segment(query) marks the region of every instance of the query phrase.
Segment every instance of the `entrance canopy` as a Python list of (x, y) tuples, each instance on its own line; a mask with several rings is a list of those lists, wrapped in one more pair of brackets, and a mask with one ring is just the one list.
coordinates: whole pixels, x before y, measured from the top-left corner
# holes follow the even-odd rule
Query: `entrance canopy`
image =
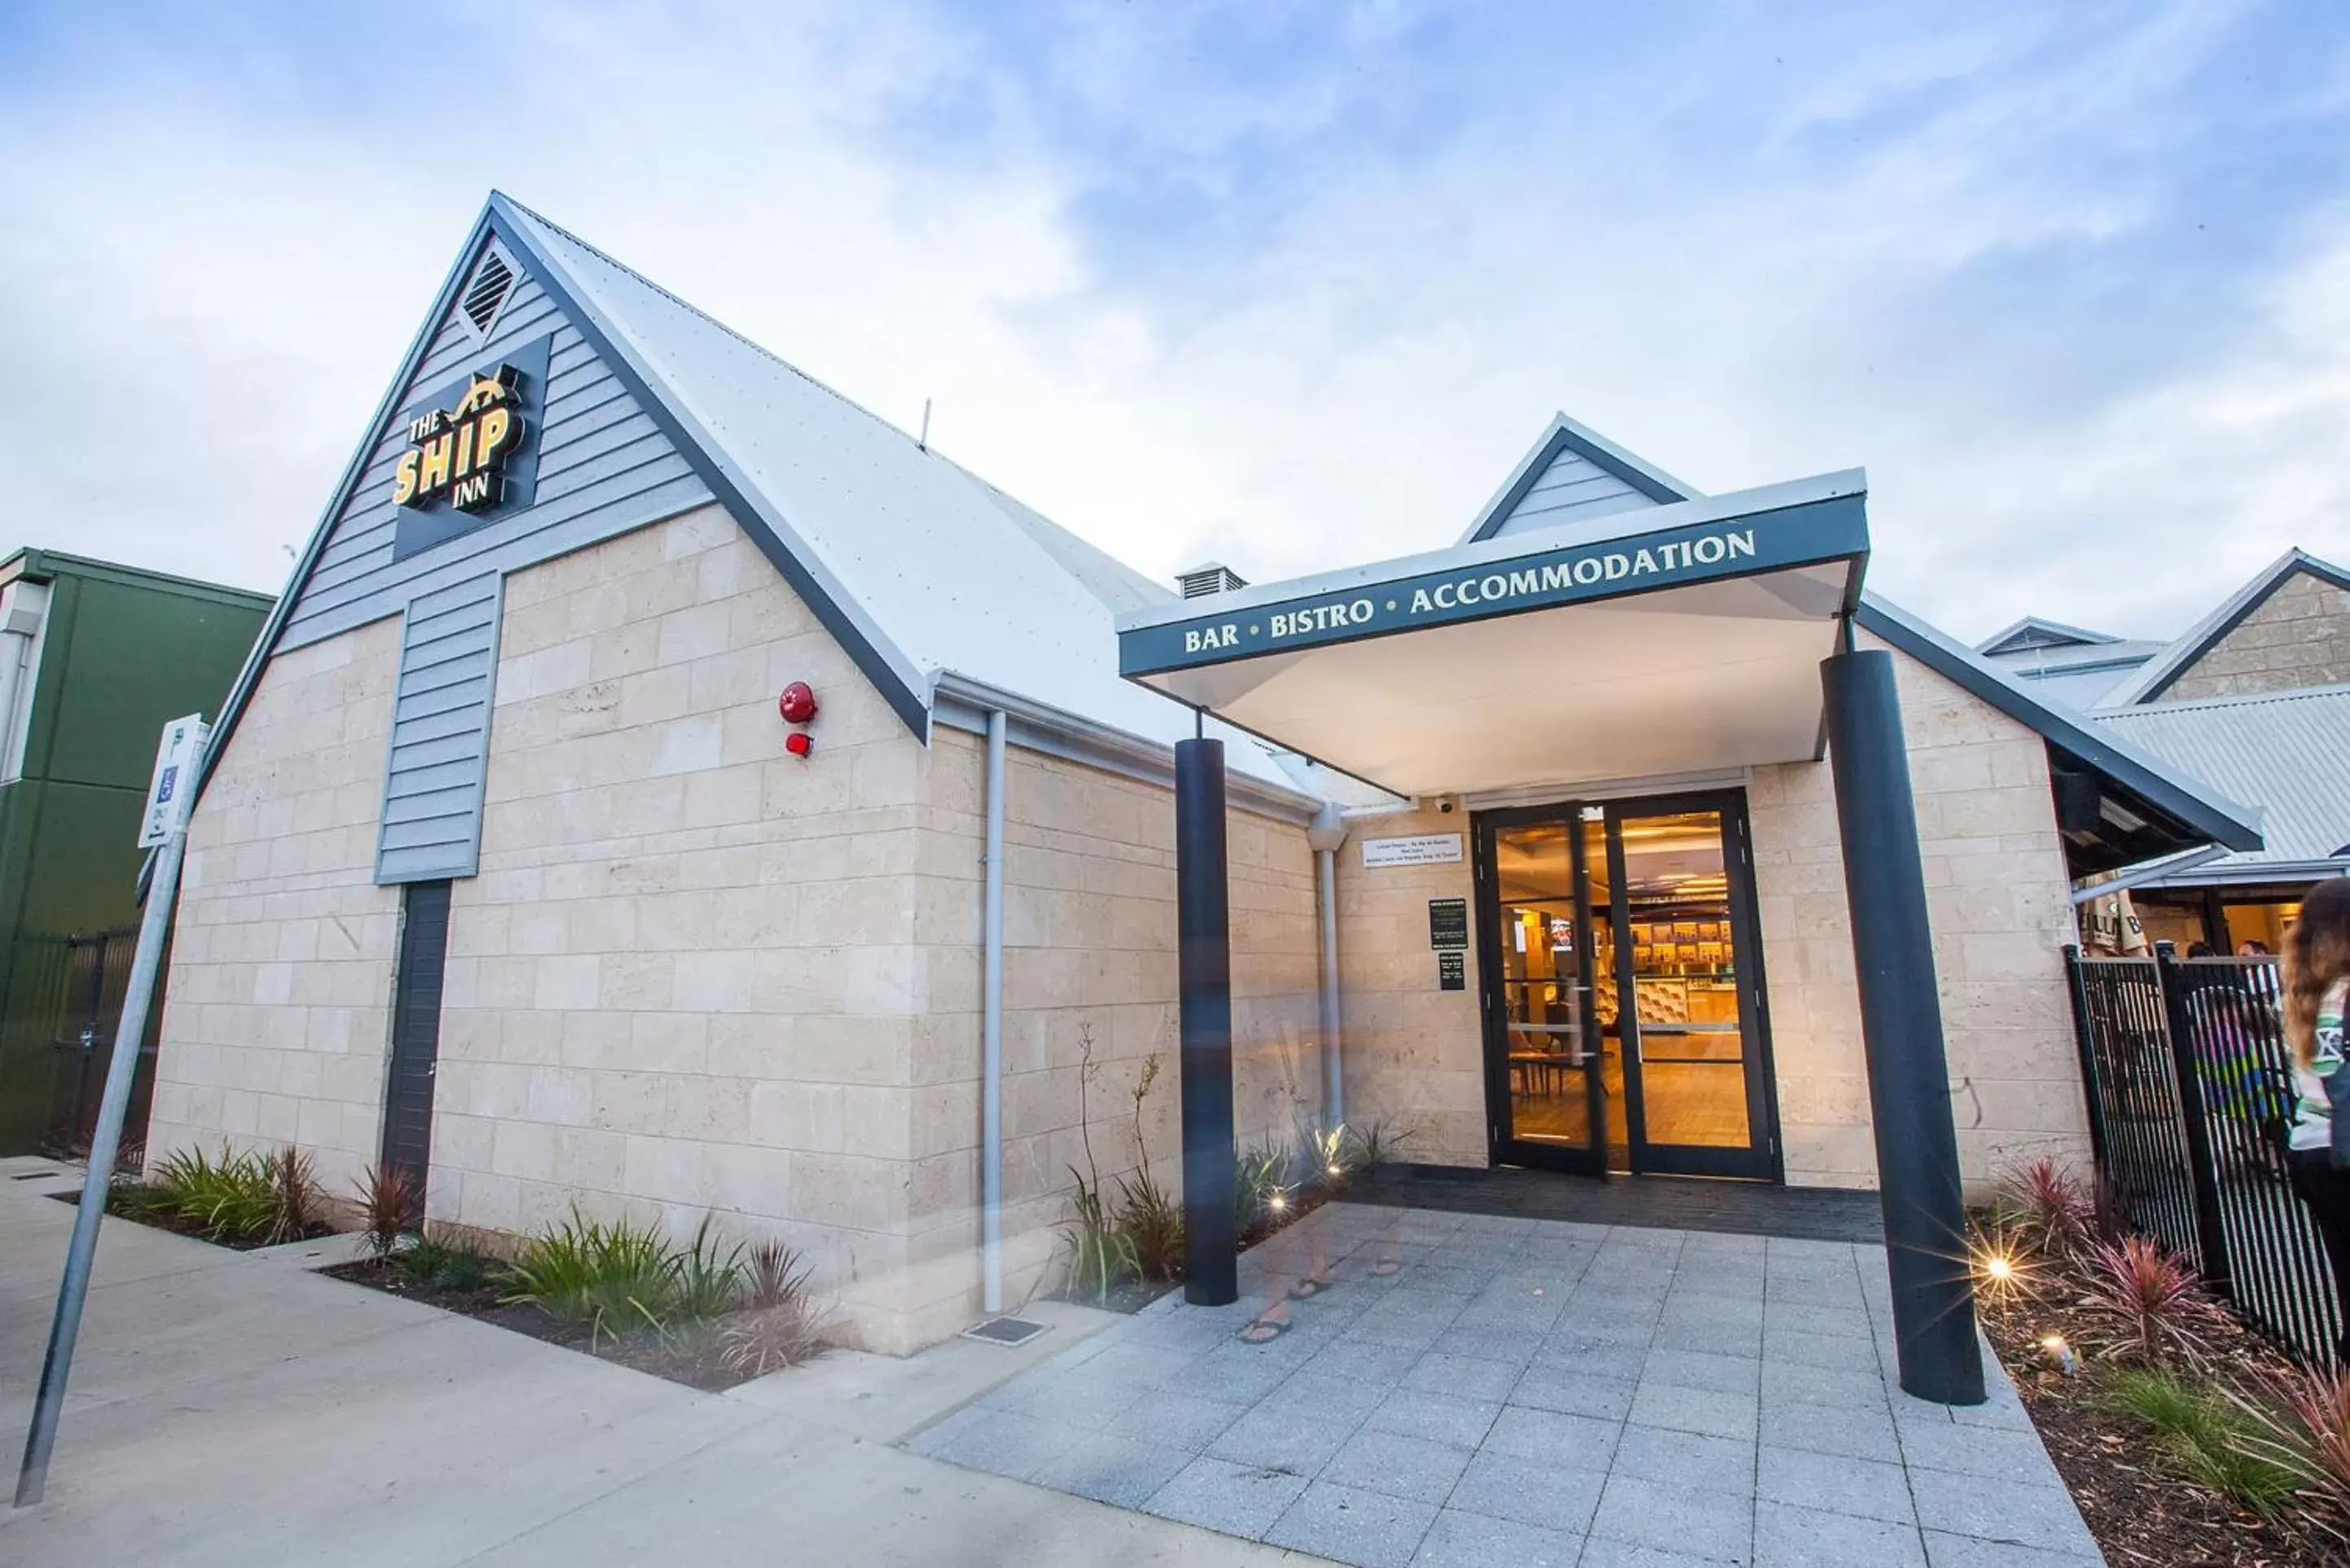
[(1118, 620), (1122, 675), (1399, 795), (1421, 795), (1669, 775), (1818, 758), (1824, 742), (1820, 662), (1836, 649), (1839, 618), (1856, 608), (1867, 549), (1865, 475), (1857, 470), (1728, 495), (1704, 498), (1128, 613)]

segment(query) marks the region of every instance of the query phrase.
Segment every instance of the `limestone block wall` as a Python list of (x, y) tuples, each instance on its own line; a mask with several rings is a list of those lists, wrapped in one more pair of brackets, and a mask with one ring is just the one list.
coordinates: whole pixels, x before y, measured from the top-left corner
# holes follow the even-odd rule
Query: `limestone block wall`
[[(1180, 1194), (1177, 938), (1173, 791), (1014, 745), (1006, 756), (1003, 1082), (1006, 1293), (1015, 1303), (1048, 1272), (1076, 1169), (1096, 1168), (1107, 1185), (1132, 1172), (1145, 1146), (1158, 1182)], [(978, 1306), (981, 1020), (976, 985), (982, 931), (984, 754), (980, 737), (938, 730), (925, 771), (916, 927), (932, 964), (972, 975), (968, 1002), (933, 1012), (913, 1057), (916, 1167), (911, 1246), (917, 1272), (912, 1339), (934, 1339), (966, 1324)], [(1237, 1132), (1243, 1147), (1290, 1138), (1297, 1119), (1319, 1112), (1317, 934), (1313, 861), (1301, 827), (1233, 806), (1228, 818)], [(1155, 1060), (1159, 1074), (1143, 1104), (1138, 1146), (1132, 1092)]]
[[(921, 747), (723, 510), (711, 506), (514, 574), (507, 580), (479, 876), (454, 883), (427, 1214), (434, 1220), (497, 1232), (528, 1231), (580, 1210), (660, 1220), (681, 1236), (712, 1212), (733, 1239), (775, 1233), (804, 1250), (860, 1344), (899, 1349), (911, 1183), (910, 1066), (932, 1010), (971, 1005), (970, 968), (937, 968), (915, 940), (914, 871)], [(811, 759), (788, 757), (774, 694), (794, 678), (811, 682), (823, 702)]]
[(2350, 683), (2350, 592), (2303, 570), (2281, 584), (2255, 610), (2190, 666), (2161, 696), (2166, 701)]
[(282, 654), (270, 662), (192, 820), (172, 952), (148, 1140), (150, 1161), (192, 1147), (300, 1145), (330, 1186), (343, 1189), (377, 1156), (390, 997), (400, 916), (398, 890), (371, 885), (400, 635), (396, 618)]
[[(1962, 1166), (1970, 1188), (1980, 1188), (2012, 1158), (2046, 1152), (2086, 1161), (2086, 1128), (2060, 952), (2073, 935), (2069, 892), (2041, 737), (1917, 662), (1895, 654), (1908, 750)], [(1790, 1183), (1874, 1186), (1876, 1171), (1832, 776), (1825, 762), (1756, 769), (1748, 792), (1783, 1137)]]
[[(1378, 1120), (1409, 1134), (1405, 1157), (1424, 1163), (1484, 1167), (1489, 1152), (1477, 953), (1470, 950), (1466, 991), (1439, 990), (1436, 956), (1430, 946), (1428, 901), (1436, 898), (1465, 898), (1474, 900), (1466, 813), (1425, 811), (1357, 820), (1337, 856), (1342, 1015), (1347, 1117), (1359, 1125)], [(1460, 863), (1365, 868), (1362, 862), (1364, 838), (1440, 834), (1461, 835), (1464, 858)]]

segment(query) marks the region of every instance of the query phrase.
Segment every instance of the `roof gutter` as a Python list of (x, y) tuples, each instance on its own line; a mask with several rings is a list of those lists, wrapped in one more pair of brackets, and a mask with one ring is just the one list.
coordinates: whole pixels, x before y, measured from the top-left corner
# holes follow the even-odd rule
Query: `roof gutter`
[[(937, 723), (984, 736), (989, 711), (1001, 711), (1009, 721), (1009, 740), (1023, 747), (1172, 789), (1174, 778), (1174, 744), (1150, 740), (952, 672), (941, 672), (933, 683), (932, 711)], [(1314, 821), (1324, 802), (1315, 796), (1227, 767), (1227, 798), (1253, 811), (1302, 826)]]

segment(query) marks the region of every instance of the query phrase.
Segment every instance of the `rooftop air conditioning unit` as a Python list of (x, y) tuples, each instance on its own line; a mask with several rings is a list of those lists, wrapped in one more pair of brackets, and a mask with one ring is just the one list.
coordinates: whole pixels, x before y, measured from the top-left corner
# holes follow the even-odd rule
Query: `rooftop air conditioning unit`
[(1177, 579), (1182, 597), (1187, 600), (1235, 590), (1247, 586), (1245, 580), (1221, 563), (1210, 562), (1179, 574)]

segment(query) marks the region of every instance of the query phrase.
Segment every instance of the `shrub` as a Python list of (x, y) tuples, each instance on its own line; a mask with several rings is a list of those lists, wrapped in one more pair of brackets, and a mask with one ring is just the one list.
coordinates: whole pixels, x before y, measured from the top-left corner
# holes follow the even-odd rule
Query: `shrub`
[(712, 1233), (713, 1219), (706, 1215), (698, 1227), (689, 1248), (671, 1254), (672, 1290), (661, 1314), (664, 1324), (701, 1324), (709, 1322), (737, 1307), (744, 1293), (746, 1280), (741, 1243), (722, 1252)]
[(1139, 1272), (1139, 1262), (1131, 1243), (1108, 1211), (1100, 1189), (1072, 1166), (1075, 1187), (1071, 1199), (1073, 1219), (1061, 1229), (1061, 1243), (1068, 1288), (1105, 1301), (1118, 1285)]
[(472, 1247), (442, 1243), (425, 1237), (394, 1259), (395, 1265), (411, 1282), (430, 1288), (453, 1292), (475, 1291), (490, 1282), (495, 1266), (490, 1258)]
[(2297, 1369), (2269, 1379), (2269, 1390), (2282, 1409), (2274, 1411), (2239, 1397), (2238, 1403), (2257, 1427), (2257, 1434), (2243, 1445), (2261, 1457), (2292, 1469), (2308, 1500), (2320, 1507), (2324, 1526), (2338, 1534), (2350, 1523), (2350, 1375)]
[(2190, 1381), (2160, 1370), (2138, 1369), (2121, 1374), (2113, 1386), (2114, 1399), (2153, 1428), (2158, 1450), (2178, 1475), (2268, 1518), (2302, 1485), (2301, 1469), (2265, 1451), (2260, 1440), (2265, 1424), (2253, 1407), (2218, 1385)]
[(254, 1232), (262, 1244), (269, 1245), (302, 1240), (321, 1227), (322, 1195), (310, 1157), (288, 1143), (264, 1158), (262, 1164), (267, 1183), (267, 1195), (254, 1216)]
[(288, 1145), (266, 1155), (238, 1152), (224, 1145), (217, 1162), (199, 1149), (183, 1150), (161, 1161), (136, 1201), (142, 1207), (172, 1215), (217, 1239), (232, 1239), (265, 1245), (301, 1239), (318, 1227), (321, 1198), (309, 1157)]
[(504, 1302), (534, 1304), (562, 1324), (588, 1328), (591, 1345), (646, 1329), (660, 1330), (676, 1301), (677, 1262), (659, 1231), (623, 1220), (608, 1224), (586, 1220), (575, 1210), (564, 1223), (528, 1240), (504, 1272)]
[(1374, 1118), (1367, 1123), (1349, 1126), (1346, 1130), (1350, 1154), (1344, 1162), (1351, 1173), (1400, 1161), (1417, 1135), (1416, 1128), (1383, 1118)]
[(2222, 1311), (2202, 1293), (2197, 1272), (2173, 1258), (2149, 1239), (2132, 1235), (2115, 1247), (2095, 1242), (2085, 1249), (2083, 1260), (2090, 1293), (2084, 1302), (2103, 1338), (2102, 1349), (2118, 1359), (2151, 1364), (2176, 1357), (2196, 1365), (2204, 1358), (2207, 1334), (2227, 1324)]
[(1263, 1148), (1241, 1153), (1237, 1158), (1234, 1186), (1235, 1225), (1238, 1233), (1244, 1241), (1274, 1227), (1287, 1204), (1289, 1160), (1287, 1154)]
[(2075, 1174), (2054, 1158), (2043, 1156), (2009, 1167), (1999, 1178), (1997, 1190), (1998, 1205), (2012, 1218), (2012, 1231), (2036, 1251), (2052, 1253), (2066, 1251), (2089, 1234), (2095, 1210), (2093, 1196)]
[(1182, 1278), (1186, 1264), (1186, 1227), (1180, 1205), (1157, 1183), (1146, 1166), (1130, 1179), (1122, 1178), (1118, 1180), (1118, 1195), (1114, 1225), (1137, 1273), (1148, 1280), (1169, 1281)]
[(354, 1200), (371, 1251), (379, 1259), (388, 1258), (402, 1237), (416, 1231), (420, 1219), (417, 1189), (408, 1172), (396, 1165), (377, 1165), (363, 1172)]
[(752, 1311), (775, 1306), (805, 1294), (810, 1270), (795, 1250), (771, 1237), (754, 1243), (744, 1253), (744, 1304)]

